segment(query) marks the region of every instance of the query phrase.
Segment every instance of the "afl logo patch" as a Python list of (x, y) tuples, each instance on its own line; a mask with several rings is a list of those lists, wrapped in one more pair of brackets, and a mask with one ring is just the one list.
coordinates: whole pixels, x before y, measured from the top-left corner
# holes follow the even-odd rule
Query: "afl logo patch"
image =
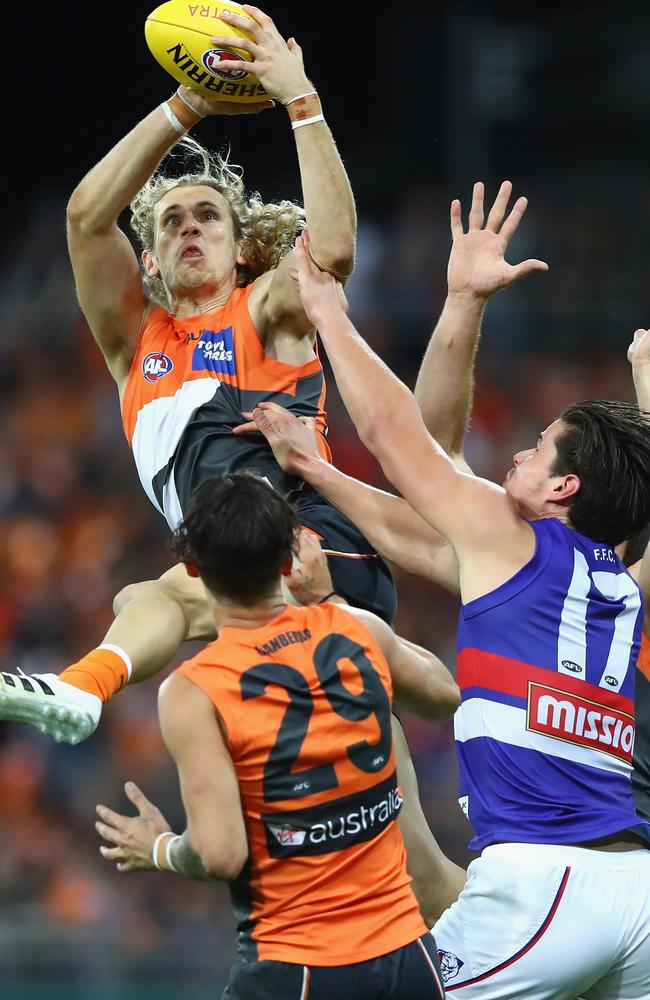
[(169, 373), (173, 370), (174, 364), (170, 357), (163, 353), (157, 352), (152, 352), (145, 357), (142, 363), (142, 367), (144, 379), (149, 382), (155, 382)]
[(205, 52), (202, 57), (203, 64), (208, 71), (215, 76), (225, 80), (238, 80), (248, 77), (248, 72), (241, 70), (230, 70), (227, 68), (228, 62), (234, 60), (241, 61), (241, 57), (234, 52), (226, 49), (212, 49)]

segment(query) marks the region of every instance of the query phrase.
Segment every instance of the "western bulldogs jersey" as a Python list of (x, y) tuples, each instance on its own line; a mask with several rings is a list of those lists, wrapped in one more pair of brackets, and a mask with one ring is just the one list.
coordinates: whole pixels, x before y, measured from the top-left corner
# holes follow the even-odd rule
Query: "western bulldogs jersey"
[(232, 428), (244, 422), (243, 412), (251, 411), (261, 400), (273, 400), (299, 415), (315, 417), (320, 452), (328, 461), (331, 457), (326, 442), (325, 385), (322, 367), (317, 353), (304, 365), (287, 364), (267, 356), (253, 325), (247, 306), (253, 285), (235, 289), (225, 304), (212, 312), (178, 320), (159, 308), (147, 318), (133, 359), (123, 398), (122, 411), (124, 431), (132, 448), (140, 479), (151, 502), (165, 517), (172, 530), (179, 523), (194, 488), (208, 477), (246, 470), (262, 475), (277, 489), (287, 496), (300, 487), (300, 481), (282, 472), (262, 434), (256, 433), (233, 437)]
[(632, 828), (650, 842), (650, 825), (637, 817), (630, 782), (634, 744), (634, 674), (639, 651), (642, 617), (640, 588), (609, 546), (591, 541), (553, 518), (530, 522), (536, 536), (536, 550), (532, 559), (504, 585), (462, 607), (459, 630), (457, 679), (462, 691), (462, 704), (455, 717), (460, 777), (460, 801), (477, 834), (469, 846), (477, 850), (498, 841), (556, 844), (579, 844)]
[(650, 639), (644, 634), (642, 638), (641, 650), (637, 666), (635, 703), (637, 726), (637, 732), (634, 751), (634, 768), (632, 776), (632, 784), (638, 812), (644, 819), (650, 820)]

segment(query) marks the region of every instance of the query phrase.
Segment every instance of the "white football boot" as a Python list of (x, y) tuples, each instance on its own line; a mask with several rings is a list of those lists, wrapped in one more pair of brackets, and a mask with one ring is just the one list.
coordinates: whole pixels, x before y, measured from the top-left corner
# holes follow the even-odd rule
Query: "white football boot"
[(102, 703), (100, 698), (63, 681), (56, 674), (12, 674), (0, 671), (0, 720), (23, 722), (34, 726), (43, 733), (52, 737), (55, 741), (74, 745), (88, 738), (97, 726), (101, 715)]

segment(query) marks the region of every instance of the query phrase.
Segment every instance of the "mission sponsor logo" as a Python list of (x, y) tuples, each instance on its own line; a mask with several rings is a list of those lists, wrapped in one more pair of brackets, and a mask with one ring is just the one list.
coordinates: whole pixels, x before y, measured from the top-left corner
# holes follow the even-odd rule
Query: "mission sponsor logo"
[(396, 775), (394, 771), (389, 778), (363, 792), (303, 810), (261, 815), (265, 827), (269, 854), (276, 859), (291, 856), (312, 856), (335, 852), (373, 839), (398, 817), (403, 801), (402, 794), (396, 783)]
[(527, 729), (570, 743), (591, 748), (608, 754), (628, 764), (632, 764), (635, 730), (634, 719), (631, 715), (576, 695), (547, 686), (530, 682), (528, 692)]
[(142, 368), (144, 379), (148, 382), (155, 382), (171, 372), (174, 366), (173, 362), (170, 357), (163, 353), (159, 352), (153, 352), (146, 355), (142, 363)]
[(207, 329), (201, 331), (192, 355), (192, 371), (209, 371), (220, 374), (236, 375), (236, 365), (233, 332), (232, 327), (228, 327), (216, 332)]

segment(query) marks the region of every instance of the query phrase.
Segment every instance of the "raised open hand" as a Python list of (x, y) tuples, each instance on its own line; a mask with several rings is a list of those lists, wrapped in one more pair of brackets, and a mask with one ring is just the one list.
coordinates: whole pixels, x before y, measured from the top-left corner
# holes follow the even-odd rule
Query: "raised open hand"
[(503, 181), (486, 221), (484, 221), (484, 186), (482, 182), (474, 184), (472, 201), (468, 221), (468, 232), (464, 231), (462, 219), (462, 206), (458, 199), (452, 200), (450, 217), (453, 242), (448, 267), (448, 290), (450, 295), (465, 295), (484, 298), (534, 272), (548, 270), (548, 265), (541, 260), (531, 259), (512, 265), (505, 261), (505, 252), (527, 208), (527, 198), (519, 197), (506, 216), (507, 207), (512, 191), (512, 182)]

